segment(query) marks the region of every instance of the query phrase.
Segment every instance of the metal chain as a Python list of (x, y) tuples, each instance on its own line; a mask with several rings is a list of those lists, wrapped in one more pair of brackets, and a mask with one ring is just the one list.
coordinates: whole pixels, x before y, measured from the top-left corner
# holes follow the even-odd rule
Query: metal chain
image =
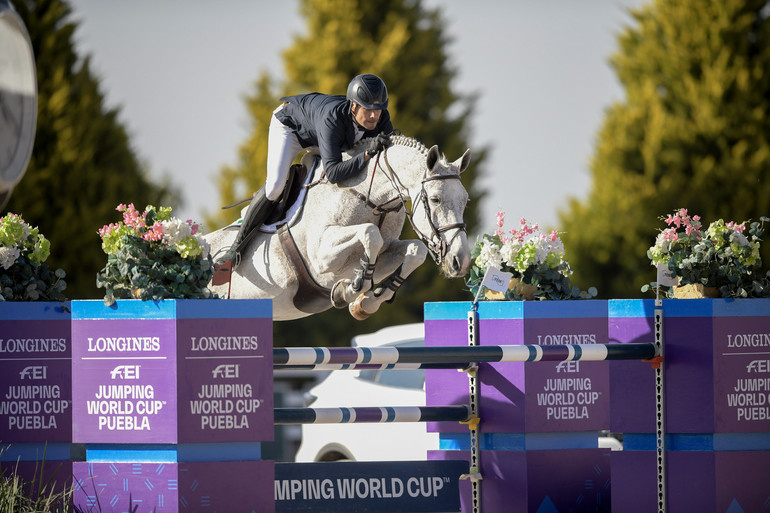
[[(478, 427), (480, 420), (479, 411), (480, 385), (477, 379), (478, 366), (473, 364), (467, 370), (469, 381), (470, 416), (471, 420), (469, 424), (470, 434), (470, 472), (469, 477), (471, 481), (472, 493), (472, 508), (473, 513), (481, 513), (481, 478), (480, 455), (478, 439), (479, 436)], [(479, 346), (478, 333), (478, 314), (475, 308), (468, 312), (468, 346)]]
[(664, 362), (661, 358), (664, 356), (663, 317), (662, 299), (656, 299), (654, 313), (656, 354), (660, 359), (658, 364), (655, 368), (656, 426), (656, 451), (657, 483), (658, 513), (665, 513), (667, 500), (666, 493), (666, 466), (665, 443), (665, 409), (664, 398), (665, 394), (664, 371)]

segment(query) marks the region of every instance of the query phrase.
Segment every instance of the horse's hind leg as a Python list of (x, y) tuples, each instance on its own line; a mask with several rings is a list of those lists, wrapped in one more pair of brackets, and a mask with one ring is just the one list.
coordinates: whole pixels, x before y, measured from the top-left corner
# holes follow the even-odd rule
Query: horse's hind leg
[(352, 316), (359, 320), (364, 320), (377, 311), (382, 304), (392, 299), (403, 281), (426, 260), (427, 249), (422, 242), (415, 240), (395, 241), (380, 257), (375, 278), (380, 278), (384, 270), (390, 273), (379, 286), (374, 289), (361, 294), (349, 306), (349, 310)]

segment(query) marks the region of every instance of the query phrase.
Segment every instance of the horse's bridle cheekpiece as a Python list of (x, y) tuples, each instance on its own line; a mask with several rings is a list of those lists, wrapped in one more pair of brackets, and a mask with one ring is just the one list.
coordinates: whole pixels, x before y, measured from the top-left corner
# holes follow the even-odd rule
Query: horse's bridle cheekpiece
[[(429, 181), (454, 179), (461, 180), (459, 174), (426, 176), (421, 183), (421, 189), (417, 200), (412, 202), (411, 212), (406, 206), (407, 202), (412, 200), (409, 196), (405, 197), (403, 191), (408, 190), (402, 183), (389, 163), (387, 157), (387, 150), (383, 150), (377, 157), (372, 175), (381, 167), (379, 160), (381, 154), (387, 170), (386, 176), (399, 196), (386, 201), (378, 205), (371, 203), (368, 193), (366, 197), (357, 192), (353, 191), (366, 204), (372, 206), (375, 214), (380, 216), (380, 227), (386, 214), (395, 211), (400, 211), (402, 207), (406, 210), (406, 214), (412, 228), (416, 235), (426, 246), (436, 264), (440, 265), (446, 255), (449, 246), (458, 234), (466, 231), (466, 223), (454, 223), (438, 228), (433, 221), (430, 205), (424, 185)], [(413, 218), (416, 208), (421, 200), (424, 204), (428, 224), (431, 230), (430, 238), (415, 225)], [(457, 230), (448, 242), (441, 234), (453, 229)], [(385, 206), (397, 200), (401, 202), (395, 207), (385, 208)]]

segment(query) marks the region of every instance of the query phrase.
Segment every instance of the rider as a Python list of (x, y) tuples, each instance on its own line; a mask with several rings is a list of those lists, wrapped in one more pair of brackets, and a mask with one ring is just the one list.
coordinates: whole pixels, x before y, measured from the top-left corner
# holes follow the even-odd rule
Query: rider
[[(348, 86), (346, 96), (315, 93), (303, 94), (280, 98), (283, 102), (273, 113), (269, 129), (266, 183), (254, 196), (245, 215), (234, 243), (224, 256), (217, 260), (217, 267), (232, 267), (223, 265), (235, 258), (241, 251), (241, 245), (250, 231), (262, 225), (282, 195), (292, 161), (302, 150), (317, 149), (320, 153), (324, 167), (326, 180), (334, 184), (358, 174), (372, 157), (389, 145), (389, 135), (393, 130), (388, 109), (388, 97), (386, 85), (378, 76), (371, 74), (362, 74), (353, 78)], [(366, 151), (346, 161), (342, 161), (342, 151), (349, 149), (358, 141), (368, 137), (373, 137)]]

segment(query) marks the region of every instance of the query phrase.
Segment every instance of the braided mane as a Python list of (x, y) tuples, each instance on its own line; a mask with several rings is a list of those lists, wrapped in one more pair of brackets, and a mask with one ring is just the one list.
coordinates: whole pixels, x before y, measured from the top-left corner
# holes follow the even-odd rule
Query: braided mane
[[(416, 139), (401, 135), (390, 135), (390, 140), (393, 145), (415, 148), (427, 158), (428, 148)], [(354, 154), (360, 153), (360, 152), (365, 150), (368, 145), (368, 141), (373, 138), (366, 138), (357, 142), (349, 151), (349, 153)]]

